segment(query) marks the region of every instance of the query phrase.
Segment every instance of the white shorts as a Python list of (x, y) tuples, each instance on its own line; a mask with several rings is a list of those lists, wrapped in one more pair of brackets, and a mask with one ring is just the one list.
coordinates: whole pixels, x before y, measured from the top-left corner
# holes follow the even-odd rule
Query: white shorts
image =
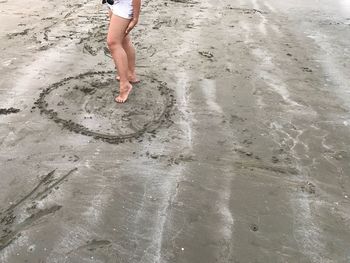
[(126, 19), (132, 19), (133, 13), (133, 11), (132, 0), (114, 0), (114, 4), (112, 5), (107, 4), (113, 14)]

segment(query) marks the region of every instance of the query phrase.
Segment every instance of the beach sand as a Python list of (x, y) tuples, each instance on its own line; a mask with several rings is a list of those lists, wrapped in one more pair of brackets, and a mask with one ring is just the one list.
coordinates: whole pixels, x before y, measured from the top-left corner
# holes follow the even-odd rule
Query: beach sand
[(137, 70), (142, 83), (136, 84), (126, 104), (115, 104), (114, 97), (118, 92), (114, 68), (106, 43), (108, 20), (106, 9), (97, 1), (4, 1), (0, 2), (0, 162), (0, 262), (21, 263), (25, 262), (214, 263), (282, 262), (341, 263), (350, 262), (350, 95), (349, 91), (350, 75), (350, 4), (344, 0), (329, 1), (215, 0), (143, 0), (140, 22), (132, 33), (137, 52)]

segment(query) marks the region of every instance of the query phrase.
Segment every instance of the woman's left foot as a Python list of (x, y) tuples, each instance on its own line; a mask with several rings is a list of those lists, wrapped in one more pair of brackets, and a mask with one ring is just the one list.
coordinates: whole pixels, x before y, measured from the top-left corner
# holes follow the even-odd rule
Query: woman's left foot
[[(140, 80), (135, 76), (133, 77), (129, 77), (129, 82), (132, 84), (136, 84), (140, 82)], [(117, 76), (116, 79), (118, 81), (120, 81), (120, 76)]]
[(115, 99), (116, 102), (119, 103), (125, 103), (127, 100), (130, 93), (132, 89), (133, 88), (131, 84), (129, 82), (129, 84), (125, 86), (127, 87), (120, 87), (120, 91), (118, 96)]

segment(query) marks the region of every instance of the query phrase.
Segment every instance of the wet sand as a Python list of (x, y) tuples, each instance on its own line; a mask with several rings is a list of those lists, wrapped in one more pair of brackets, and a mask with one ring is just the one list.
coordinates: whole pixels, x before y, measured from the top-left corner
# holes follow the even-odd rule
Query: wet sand
[(142, 83), (136, 84), (127, 104), (120, 105), (113, 102), (117, 90), (114, 69), (105, 41), (108, 21), (105, 10), (95, 1), (71, 2), (42, 2), (27, 0), (25, 9), (22, 2), (0, 0), (0, 93), (1, 97), (0, 112), (0, 262), (140, 262), (144, 263), (283, 262), (350, 262), (350, 111), (349, 74), (350, 4), (345, 1), (315, 1), (239, 0), (235, 1), (143, 0), (141, 23), (132, 33), (138, 51), (137, 66)]

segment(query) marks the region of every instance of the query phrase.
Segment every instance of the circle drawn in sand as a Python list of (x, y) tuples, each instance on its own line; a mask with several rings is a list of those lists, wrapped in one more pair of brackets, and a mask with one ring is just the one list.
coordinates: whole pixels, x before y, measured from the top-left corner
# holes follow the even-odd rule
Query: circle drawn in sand
[(167, 87), (165, 83), (150, 77), (145, 76), (141, 76), (143, 82), (135, 84), (127, 102), (123, 104), (118, 104), (113, 100), (117, 94), (118, 83), (115, 79), (115, 71), (109, 71), (107, 72), (89, 72), (73, 77), (66, 78), (61, 81), (50, 86), (41, 93), (39, 98), (35, 103), (43, 114), (47, 115), (51, 119), (65, 128), (71, 131), (106, 141), (110, 143), (118, 143), (129, 139), (138, 137), (146, 132), (153, 132), (163, 123), (169, 119), (169, 114), (174, 103), (174, 97), (171, 90)]

